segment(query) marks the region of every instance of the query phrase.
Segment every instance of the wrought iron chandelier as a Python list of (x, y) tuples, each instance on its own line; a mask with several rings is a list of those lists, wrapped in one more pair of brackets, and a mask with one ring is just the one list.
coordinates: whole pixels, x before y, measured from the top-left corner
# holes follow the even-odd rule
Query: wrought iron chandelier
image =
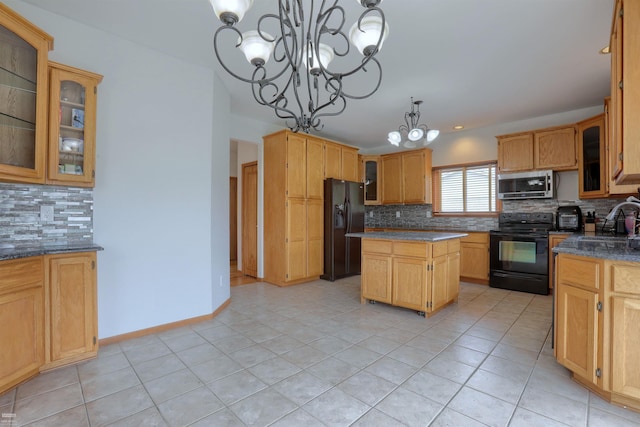
[(406, 139), (403, 144), (404, 147), (409, 148), (416, 148), (418, 141), (424, 139), (424, 145), (428, 145), (439, 136), (439, 130), (429, 129), (427, 125), (419, 124), (420, 116), (419, 106), (423, 101), (420, 100), (414, 101), (412, 96), (411, 101), (411, 112), (405, 112), (405, 124), (400, 125), (398, 131), (389, 132), (388, 137), (388, 141), (395, 146), (399, 146), (403, 139), (402, 132), (406, 133)]
[[(382, 68), (376, 57), (389, 31), (383, 12), (378, 6), (382, 0), (355, 0), (365, 9), (349, 30), (349, 37), (344, 33), (345, 11), (338, 0), (278, 0), (278, 14), (264, 14), (257, 20), (257, 29), (241, 33), (236, 26), (253, 4), (253, 0), (209, 0), (222, 24), (217, 30), (214, 37), (214, 50), (220, 64), (232, 76), (251, 85), (254, 98), (259, 104), (272, 108), (277, 116), (286, 120), (287, 126), (294, 132), (301, 130), (308, 133), (311, 128), (318, 130), (322, 128), (321, 117), (340, 115), (345, 109), (347, 99), (364, 99), (376, 92), (380, 85), (382, 77)], [(250, 64), (254, 66), (252, 73), (243, 76), (232, 71), (222, 59), (219, 38), (228, 32), (234, 36), (226, 42), (235, 42)], [(349, 94), (343, 86), (348, 78), (373, 70), (367, 81), (371, 90), (363, 94)], [(350, 40), (362, 56), (349, 60)], [(333, 60), (343, 58), (341, 65), (346, 69), (328, 69)], [(269, 59), (273, 57), (272, 68), (266, 69)], [(275, 31), (278, 35), (274, 37), (267, 31)]]

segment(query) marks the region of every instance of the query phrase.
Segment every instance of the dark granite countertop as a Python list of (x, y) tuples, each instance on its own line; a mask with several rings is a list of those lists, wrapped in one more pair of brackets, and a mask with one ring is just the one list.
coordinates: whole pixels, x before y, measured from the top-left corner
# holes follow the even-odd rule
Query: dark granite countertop
[(0, 244), (0, 261), (50, 254), (82, 252), (99, 251), (103, 250), (104, 248), (89, 241), (88, 242), (58, 243), (53, 243), (37, 244), (15, 248), (10, 244)]
[(630, 242), (628, 238), (623, 236), (591, 235), (585, 235), (581, 233), (575, 233), (569, 237), (557, 246), (553, 248), (553, 253), (566, 253), (575, 255), (606, 259), (627, 261), (634, 262), (640, 262), (640, 249), (636, 249), (630, 248), (630, 243), (640, 243), (640, 242)]
[(349, 233), (345, 235), (348, 237), (354, 237), (378, 239), (391, 240), (419, 241), (432, 242), (458, 238), (467, 236), (469, 234), (463, 233), (441, 232), (417, 231), (399, 231), (397, 232), (377, 232), (355, 233)]

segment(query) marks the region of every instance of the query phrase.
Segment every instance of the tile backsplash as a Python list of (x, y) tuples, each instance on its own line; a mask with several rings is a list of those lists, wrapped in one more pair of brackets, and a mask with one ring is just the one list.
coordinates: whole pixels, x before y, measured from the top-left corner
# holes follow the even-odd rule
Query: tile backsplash
[[(35, 244), (70, 243), (81, 241), (93, 241), (93, 189), (58, 186), (50, 186), (26, 184), (10, 184), (0, 183), (0, 243), (10, 243), (17, 248), (31, 246)], [(43, 222), (40, 218), (40, 206), (53, 206), (54, 215), (52, 222)]]
[[(431, 205), (385, 205), (383, 206), (365, 206), (365, 227), (420, 229), (430, 229), (445, 228), (464, 229), (470, 231), (488, 231), (498, 227), (498, 217), (433, 217)], [(540, 200), (531, 199), (527, 200), (503, 201), (503, 212), (546, 212), (555, 213), (559, 206), (579, 205), (584, 215), (588, 211), (595, 211), (598, 218), (604, 218), (615, 205), (623, 201), (623, 199), (562, 200), (552, 199), (546, 199)]]

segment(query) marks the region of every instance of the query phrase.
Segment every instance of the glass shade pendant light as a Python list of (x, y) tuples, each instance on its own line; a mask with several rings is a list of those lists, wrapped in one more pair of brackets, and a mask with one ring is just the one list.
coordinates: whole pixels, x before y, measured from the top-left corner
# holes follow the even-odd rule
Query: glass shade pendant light
[(253, 0), (209, 0), (217, 17), (224, 23), (228, 25), (232, 25), (241, 21), (245, 14), (251, 7), (253, 4)]
[[(322, 128), (321, 118), (341, 114), (346, 108), (347, 99), (365, 99), (378, 90), (382, 79), (382, 68), (376, 56), (389, 33), (389, 28), (382, 10), (378, 7), (382, 0), (356, 0), (362, 8), (351, 27), (346, 27), (347, 19), (345, 7), (337, 1), (277, 0), (278, 10), (258, 17), (256, 28), (241, 33), (237, 26), (253, 4), (253, 0), (209, 0), (216, 15), (222, 24), (216, 31), (214, 37), (214, 50), (219, 63), (233, 77), (249, 84), (255, 101), (262, 105), (273, 109), (277, 117), (285, 119), (288, 127), (295, 132)], [(234, 49), (221, 49), (225, 41), (230, 44), (237, 40), (236, 44), (252, 67), (248, 67), (246, 72), (235, 72), (227, 65), (235, 60), (224, 61), (222, 57), (234, 55)], [(358, 79), (360, 72), (367, 72), (370, 77), (366, 79), (369, 86), (361, 90), (365, 93), (352, 93), (348, 91), (349, 81)], [(356, 61), (332, 61), (336, 56), (347, 57), (352, 51)], [(233, 39), (224, 38), (229, 32), (237, 34)]]
[(246, 58), (251, 64), (256, 65), (260, 64), (263, 65), (267, 63), (272, 53), (275, 46), (274, 41), (270, 41), (266, 39), (275, 40), (271, 35), (263, 32), (261, 36), (255, 29), (242, 34), (238, 39), (237, 44), (238, 48), (243, 52)]
[(429, 129), (425, 124), (418, 124), (420, 117), (419, 105), (423, 102), (422, 100), (415, 101), (411, 97), (411, 111), (405, 113), (405, 123), (399, 126), (398, 131), (389, 132), (388, 137), (388, 141), (395, 146), (399, 146), (402, 141), (402, 132), (406, 133), (407, 140), (402, 145), (407, 148), (414, 148), (417, 146), (416, 142), (424, 139), (424, 145), (427, 145), (437, 138), (439, 131), (434, 129)]
[[(365, 16), (362, 20), (353, 24), (350, 30), (349, 37), (351, 41), (361, 54), (368, 56), (377, 52), (382, 46), (388, 35), (389, 31), (388, 25), (384, 22), (382, 18), (378, 16)], [(380, 40), (379, 45), (376, 43)]]
[(302, 59), (303, 63), (310, 73), (314, 75), (318, 75), (321, 71), (320, 64), (326, 69), (334, 58), (335, 55), (333, 49), (324, 43), (320, 43), (318, 47), (318, 52), (320, 57), (319, 61), (313, 48), (311, 48), (311, 52), (309, 52), (307, 44), (303, 50), (303, 54)]

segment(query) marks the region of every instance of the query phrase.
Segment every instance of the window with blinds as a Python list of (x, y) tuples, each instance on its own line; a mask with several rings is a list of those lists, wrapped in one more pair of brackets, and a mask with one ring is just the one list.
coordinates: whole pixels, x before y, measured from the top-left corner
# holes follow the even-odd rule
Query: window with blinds
[(434, 213), (451, 214), (488, 214), (497, 212), (496, 189), (496, 163), (466, 165), (438, 168), (434, 168), (433, 175)]

